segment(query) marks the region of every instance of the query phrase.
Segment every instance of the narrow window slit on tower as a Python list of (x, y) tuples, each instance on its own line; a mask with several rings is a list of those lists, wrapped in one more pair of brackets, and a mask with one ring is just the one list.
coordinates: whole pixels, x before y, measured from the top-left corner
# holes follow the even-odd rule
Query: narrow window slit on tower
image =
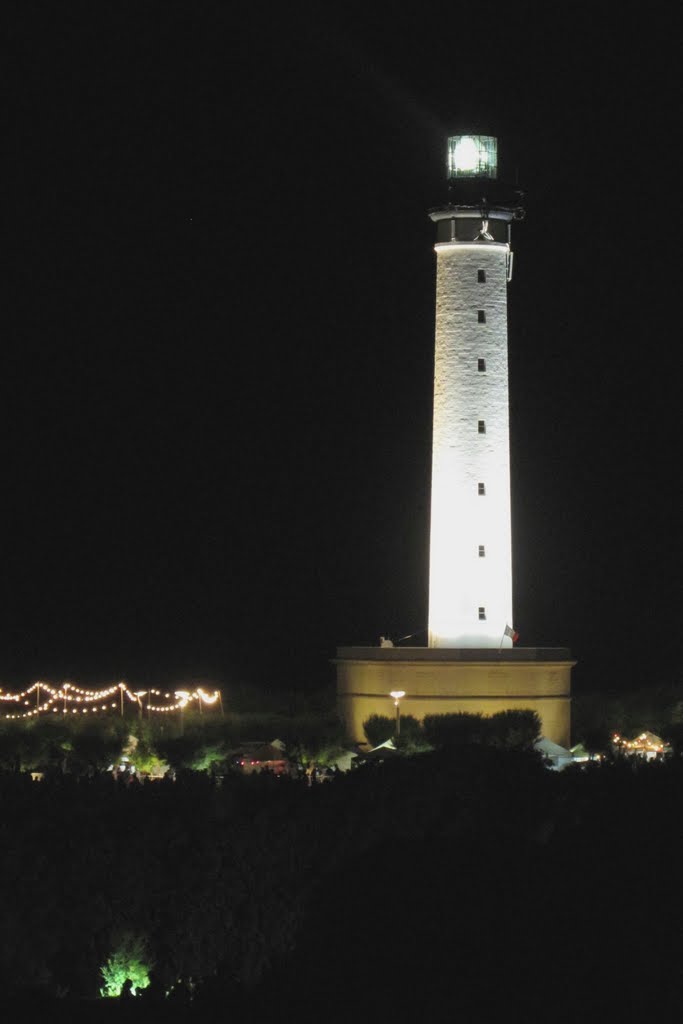
[(477, 273), (477, 279), (479, 283), (486, 283), (486, 271), (483, 269), (479, 269)]
[(480, 606), (478, 609), (478, 616), (479, 620), (485, 620), (486, 618), (486, 612), (485, 607)]
[(478, 433), (483, 434), (487, 433), (486, 432), (486, 428), (485, 421), (483, 420), (479, 420), (478, 423)]
[(483, 310), (478, 310), (478, 322), (481, 323), (485, 323), (486, 321), (486, 312)]
[(480, 357), (477, 361), (477, 366), (478, 372), (486, 372), (486, 360)]
[(486, 494), (486, 490), (485, 485), (483, 482), (479, 482), (478, 485), (478, 495), (484, 495)]
[(480, 558), (486, 557), (485, 556), (486, 552), (485, 551), (485, 546), (483, 545), (479, 545), (478, 548), (478, 554)]

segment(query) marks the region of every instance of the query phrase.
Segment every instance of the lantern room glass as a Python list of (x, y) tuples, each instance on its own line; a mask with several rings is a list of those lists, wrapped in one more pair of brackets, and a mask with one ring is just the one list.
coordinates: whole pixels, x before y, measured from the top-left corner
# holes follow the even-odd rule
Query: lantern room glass
[(457, 135), (448, 138), (448, 175), (450, 179), (456, 178), (479, 177), (493, 179), (497, 178), (497, 138), (479, 135)]

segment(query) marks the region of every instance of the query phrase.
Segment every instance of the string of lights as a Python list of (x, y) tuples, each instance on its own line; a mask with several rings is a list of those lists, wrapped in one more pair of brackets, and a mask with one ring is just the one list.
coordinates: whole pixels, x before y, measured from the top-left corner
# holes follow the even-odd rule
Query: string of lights
[[(222, 707), (221, 691), (208, 692), (200, 687), (190, 690), (178, 690), (167, 692), (155, 689), (132, 691), (124, 681), (96, 690), (86, 689), (69, 682), (63, 682), (57, 687), (39, 680), (21, 692), (9, 692), (0, 687), (0, 708), (4, 705), (8, 710), (1, 716), (7, 719), (23, 719), (35, 717), (48, 712), (56, 714), (90, 714), (118, 712), (122, 717), (124, 713), (124, 699), (137, 706), (140, 715), (166, 714), (183, 710), (195, 704), (201, 713), (203, 706), (210, 707), (218, 703)], [(117, 694), (119, 699), (111, 700)]]
[(649, 754), (653, 756), (659, 754), (670, 752), (671, 748), (658, 736), (650, 732), (643, 732), (639, 736), (632, 740), (628, 740), (615, 733), (612, 738), (612, 744), (616, 749), (628, 754)]

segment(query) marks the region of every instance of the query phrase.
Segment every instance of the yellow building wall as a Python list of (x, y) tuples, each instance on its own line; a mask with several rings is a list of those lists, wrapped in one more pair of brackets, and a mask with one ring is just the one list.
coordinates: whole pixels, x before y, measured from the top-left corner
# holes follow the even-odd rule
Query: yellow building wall
[(398, 661), (339, 659), (337, 663), (337, 685), (338, 709), (351, 739), (358, 743), (366, 742), (362, 724), (372, 713), (391, 717), (395, 714), (391, 690), (404, 690), (406, 695), (401, 701), (401, 713), (413, 716), (421, 721), (426, 715), (464, 712), (488, 715), (508, 709), (531, 709), (538, 712), (542, 726), (542, 735), (567, 748), (571, 741), (570, 690), (572, 662), (532, 662)]

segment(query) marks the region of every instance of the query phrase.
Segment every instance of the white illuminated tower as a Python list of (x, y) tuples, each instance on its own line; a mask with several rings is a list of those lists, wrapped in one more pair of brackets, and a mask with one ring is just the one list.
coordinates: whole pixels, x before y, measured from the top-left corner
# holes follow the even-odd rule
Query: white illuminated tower
[(575, 663), (568, 648), (513, 646), (512, 570), (507, 317), (507, 290), (512, 271), (511, 224), (523, 216), (522, 192), (497, 180), (497, 139), (469, 134), (448, 139), (448, 200), (429, 214), (436, 225), (437, 272), (429, 616), (429, 646), (413, 647), (382, 641), (377, 645), (338, 647), (336, 656), (338, 709), (350, 737), (359, 744), (368, 741), (364, 726), (372, 715), (394, 714), (399, 693), (402, 711), (422, 721), (428, 716), (468, 713), (486, 717), (511, 710), (537, 712), (543, 736), (564, 748), (571, 742), (571, 670)]
[(448, 142), (449, 203), (429, 213), (437, 226), (437, 268), (429, 604), (429, 647), (495, 649), (513, 643), (504, 631), (513, 625), (507, 330), (507, 289), (512, 267), (510, 228), (512, 220), (522, 216), (521, 193), (497, 182), (497, 139), (487, 136), (452, 136)]

